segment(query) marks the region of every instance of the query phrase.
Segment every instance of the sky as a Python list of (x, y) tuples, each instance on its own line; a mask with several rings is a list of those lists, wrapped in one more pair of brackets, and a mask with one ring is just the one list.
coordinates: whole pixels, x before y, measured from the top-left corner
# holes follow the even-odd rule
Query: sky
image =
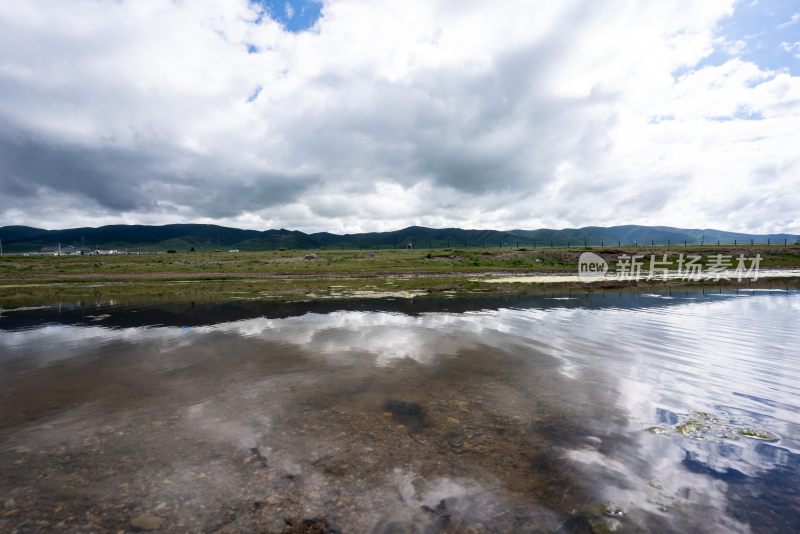
[(615, 0), (597, 1), (361, 0), (34, 0), (0, 3), (0, 224), (58, 228), (120, 224), (212, 223), (251, 229), (285, 228), (336, 233), (393, 230), (415, 224), (436, 227), (524, 229), (645, 224), (751, 232), (800, 233), (800, 3), (796, 0)]

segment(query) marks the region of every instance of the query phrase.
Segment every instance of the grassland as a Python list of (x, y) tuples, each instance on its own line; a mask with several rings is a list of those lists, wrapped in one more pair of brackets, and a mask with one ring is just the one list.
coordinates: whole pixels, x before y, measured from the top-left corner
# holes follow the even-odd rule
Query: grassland
[[(530, 249), (493, 248), (397, 250), (337, 250), (159, 254), (154, 255), (64, 256), (0, 255), (0, 305), (5, 307), (59, 301), (91, 300), (122, 301), (239, 298), (327, 298), (369, 293), (408, 296), (408, 292), (471, 291), (533, 291), (545, 284), (488, 284), (478, 281), (481, 276), (493, 274), (571, 274), (577, 272), (578, 257), (586, 248)], [(670, 268), (677, 268), (679, 254), (699, 254), (704, 265), (712, 255), (721, 254), (736, 257), (761, 255), (761, 269), (800, 268), (800, 246), (691, 246), (685, 247), (592, 247), (592, 251), (605, 258), (613, 270), (621, 254), (641, 254), (648, 261), (652, 253), (661, 261), (665, 254)], [(598, 284), (564, 284), (560, 286), (587, 289), (607, 288), (615, 283)], [(800, 287), (796, 279), (780, 279), (780, 286)], [(619, 282), (615, 285), (641, 285), (646, 283)], [(670, 281), (669, 285), (686, 285), (685, 281)], [(770, 285), (775, 282), (765, 280), (758, 283)], [(662, 285), (666, 282), (649, 282)]]

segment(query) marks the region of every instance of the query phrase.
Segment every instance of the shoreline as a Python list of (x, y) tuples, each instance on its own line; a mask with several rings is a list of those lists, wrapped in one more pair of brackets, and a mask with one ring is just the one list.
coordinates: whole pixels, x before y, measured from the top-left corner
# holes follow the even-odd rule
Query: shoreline
[(345, 300), (379, 298), (410, 299), (426, 296), (456, 297), (460, 295), (489, 294), (526, 294), (587, 293), (612, 290), (627, 291), (688, 291), (706, 289), (735, 290), (766, 289), (800, 289), (800, 275), (786, 276), (764, 276), (757, 280), (745, 279), (740, 282), (734, 280), (603, 280), (586, 283), (579, 281), (576, 274), (569, 281), (563, 273), (506, 273), (491, 271), (483, 273), (357, 273), (318, 275), (252, 275), (237, 277), (228, 273), (223, 277), (169, 275), (165, 278), (121, 275), (99, 279), (83, 277), (0, 280), (0, 309), (77, 301), (131, 303), (177, 301), (205, 301), (258, 300), (281, 301)]

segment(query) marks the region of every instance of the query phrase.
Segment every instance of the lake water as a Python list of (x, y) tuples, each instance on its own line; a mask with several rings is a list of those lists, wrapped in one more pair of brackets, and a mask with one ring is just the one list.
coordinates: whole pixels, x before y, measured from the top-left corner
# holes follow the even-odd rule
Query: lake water
[(242, 302), (124, 306), (84, 304), (2, 312), (0, 323), (0, 530), (116, 530), (159, 528), (166, 531), (383, 532), (666, 532), (793, 532), (800, 526), (800, 291), (712, 292), (659, 294), (613, 293), (294, 303)]

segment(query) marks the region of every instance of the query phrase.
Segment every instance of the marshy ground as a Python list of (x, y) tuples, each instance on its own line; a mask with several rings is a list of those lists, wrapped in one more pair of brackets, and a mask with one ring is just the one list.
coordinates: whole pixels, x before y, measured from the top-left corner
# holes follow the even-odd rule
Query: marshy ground
[(579, 282), (484, 283), (481, 279), (499, 275), (545, 274), (576, 274), (579, 255), (588, 249), (603, 257), (614, 270), (620, 254), (639, 254), (647, 258), (656, 253), (660, 261), (666, 255), (667, 267), (675, 270), (680, 253), (702, 255), (700, 263), (705, 265), (713, 255), (721, 254), (733, 257), (762, 255), (761, 269), (800, 269), (800, 246), (690, 246), (668, 247), (527, 248), (382, 250), (291, 250), (262, 252), (87, 256), (34, 256), (0, 255), (0, 304), (6, 308), (48, 302), (85, 300), (89, 301), (142, 302), (160, 300), (217, 300), (221, 298), (246, 299), (304, 299), (377, 296), (402, 298), (421, 293), (546, 291), (570, 289), (587, 290), (634, 287), (693, 287), (714, 285), (737, 287), (798, 287), (800, 278), (765, 279), (741, 284), (724, 280), (714, 283), (683, 282), (679, 280), (642, 282), (608, 281), (586, 285)]

